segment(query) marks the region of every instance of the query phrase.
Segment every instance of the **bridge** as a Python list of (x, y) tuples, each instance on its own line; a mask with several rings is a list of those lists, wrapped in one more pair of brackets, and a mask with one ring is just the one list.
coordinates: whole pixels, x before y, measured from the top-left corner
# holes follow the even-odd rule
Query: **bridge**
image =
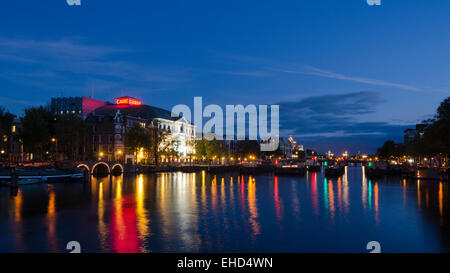
[(76, 167), (82, 169), (83, 169), (91, 175), (98, 174), (98, 173), (107, 174), (121, 174), (125, 172), (124, 170), (124, 166), (120, 163), (116, 162), (98, 161), (82, 161), (78, 162), (75, 162)]

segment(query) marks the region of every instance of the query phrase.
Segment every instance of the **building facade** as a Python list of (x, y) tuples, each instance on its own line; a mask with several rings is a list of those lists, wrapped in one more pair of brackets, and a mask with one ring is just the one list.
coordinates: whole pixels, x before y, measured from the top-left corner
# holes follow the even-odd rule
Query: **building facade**
[(104, 101), (82, 96), (83, 97), (60, 97), (51, 99), (51, 110), (53, 114), (57, 116), (60, 115), (65, 115), (74, 114), (82, 117), (86, 117), (96, 109), (97, 109), (108, 104), (108, 103)]
[[(140, 101), (130, 97), (124, 97), (116, 99), (116, 104), (107, 104), (94, 110), (86, 117), (86, 121), (90, 129), (90, 134), (87, 146), (87, 152), (95, 158), (108, 161), (117, 161), (127, 163), (148, 163), (155, 162), (155, 158), (151, 158), (145, 153), (143, 148), (137, 152), (129, 151), (125, 145), (127, 132), (132, 128), (137, 125), (147, 130), (157, 129), (166, 132), (166, 137), (160, 144), (161, 148), (168, 145), (172, 145), (176, 155), (170, 160), (177, 161), (189, 161), (191, 156), (195, 153), (195, 147), (194, 143), (195, 133), (195, 126), (188, 122), (185, 118), (177, 116), (173, 117), (171, 112), (163, 109), (147, 105), (143, 105)], [(159, 162), (167, 160), (169, 158), (158, 158)]]

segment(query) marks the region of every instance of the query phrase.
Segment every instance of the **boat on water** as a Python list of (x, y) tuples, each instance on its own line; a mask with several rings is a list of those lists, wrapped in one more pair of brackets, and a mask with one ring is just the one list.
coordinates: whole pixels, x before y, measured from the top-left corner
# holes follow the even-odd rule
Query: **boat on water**
[(325, 168), (325, 176), (328, 177), (339, 177), (345, 174), (345, 166), (341, 166), (337, 164), (336, 165), (332, 165)]
[[(418, 166), (416, 171), (414, 174), (414, 178), (422, 180), (448, 180), (448, 175), (446, 178), (445, 173), (445, 171), (439, 169), (439, 168), (427, 166)], [(448, 169), (447, 172), (448, 174)]]
[(309, 172), (321, 172), (321, 166), (319, 165), (307, 165), (307, 167), (306, 167)]
[(315, 160), (306, 160), (306, 169), (310, 172), (321, 172), (321, 167), (320, 163)]
[(276, 162), (279, 163), (275, 165), (274, 171), (275, 175), (304, 175), (306, 172), (306, 167), (304, 163), (305, 162), (296, 162), (287, 161), (283, 162)]
[[(24, 167), (26, 168), (18, 168), (15, 170), (17, 177), (17, 185), (26, 185), (46, 182), (47, 183), (66, 181), (79, 180), (84, 178), (84, 175), (82, 171), (77, 169), (71, 170), (65, 170), (50, 168)], [(11, 185), (11, 169), (0, 169), (0, 184), (7, 185)]]

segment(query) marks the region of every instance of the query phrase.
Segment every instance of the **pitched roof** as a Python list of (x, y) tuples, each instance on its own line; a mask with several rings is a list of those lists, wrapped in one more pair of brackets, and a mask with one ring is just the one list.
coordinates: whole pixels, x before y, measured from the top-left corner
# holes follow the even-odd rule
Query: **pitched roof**
[(150, 120), (152, 119), (159, 118), (176, 121), (181, 117), (172, 117), (170, 111), (156, 107), (151, 106), (147, 105), (135, 105), (137, 106), (129, 105), (107, 105), (96, 109), (92, 114), (97, 115), (110, 116), (114, 116), (119, 109), (122, 114), (126, 115)]

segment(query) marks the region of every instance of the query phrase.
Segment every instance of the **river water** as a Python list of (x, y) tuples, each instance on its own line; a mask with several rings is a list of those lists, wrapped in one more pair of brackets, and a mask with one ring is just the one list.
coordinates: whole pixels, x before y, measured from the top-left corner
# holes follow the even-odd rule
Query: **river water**
[(204, 172), (196, 173), (167, 173), (99, 178), (93, 178), (90, 183), (68, 182), (22, 186), (15, 195), (8, 187), (0, 187), (0, 252), (69, 252), (65, 247), (70, 240), (80, 242), (82, 252), (368, 252), (365, 247), (369, 241), (379, 241), (382, 252), (446, 252), (450, 250), (449, 208), (449, 182), (407, 180), (392, 178), (377, 180), (366, 180), (363, 167), (347, 167), (345, 175), (338, 179), (325, 179), (322, 173), (309, 173), (304, 177), (258, 176), (240, 176), (236, 173), (213, 175)]

